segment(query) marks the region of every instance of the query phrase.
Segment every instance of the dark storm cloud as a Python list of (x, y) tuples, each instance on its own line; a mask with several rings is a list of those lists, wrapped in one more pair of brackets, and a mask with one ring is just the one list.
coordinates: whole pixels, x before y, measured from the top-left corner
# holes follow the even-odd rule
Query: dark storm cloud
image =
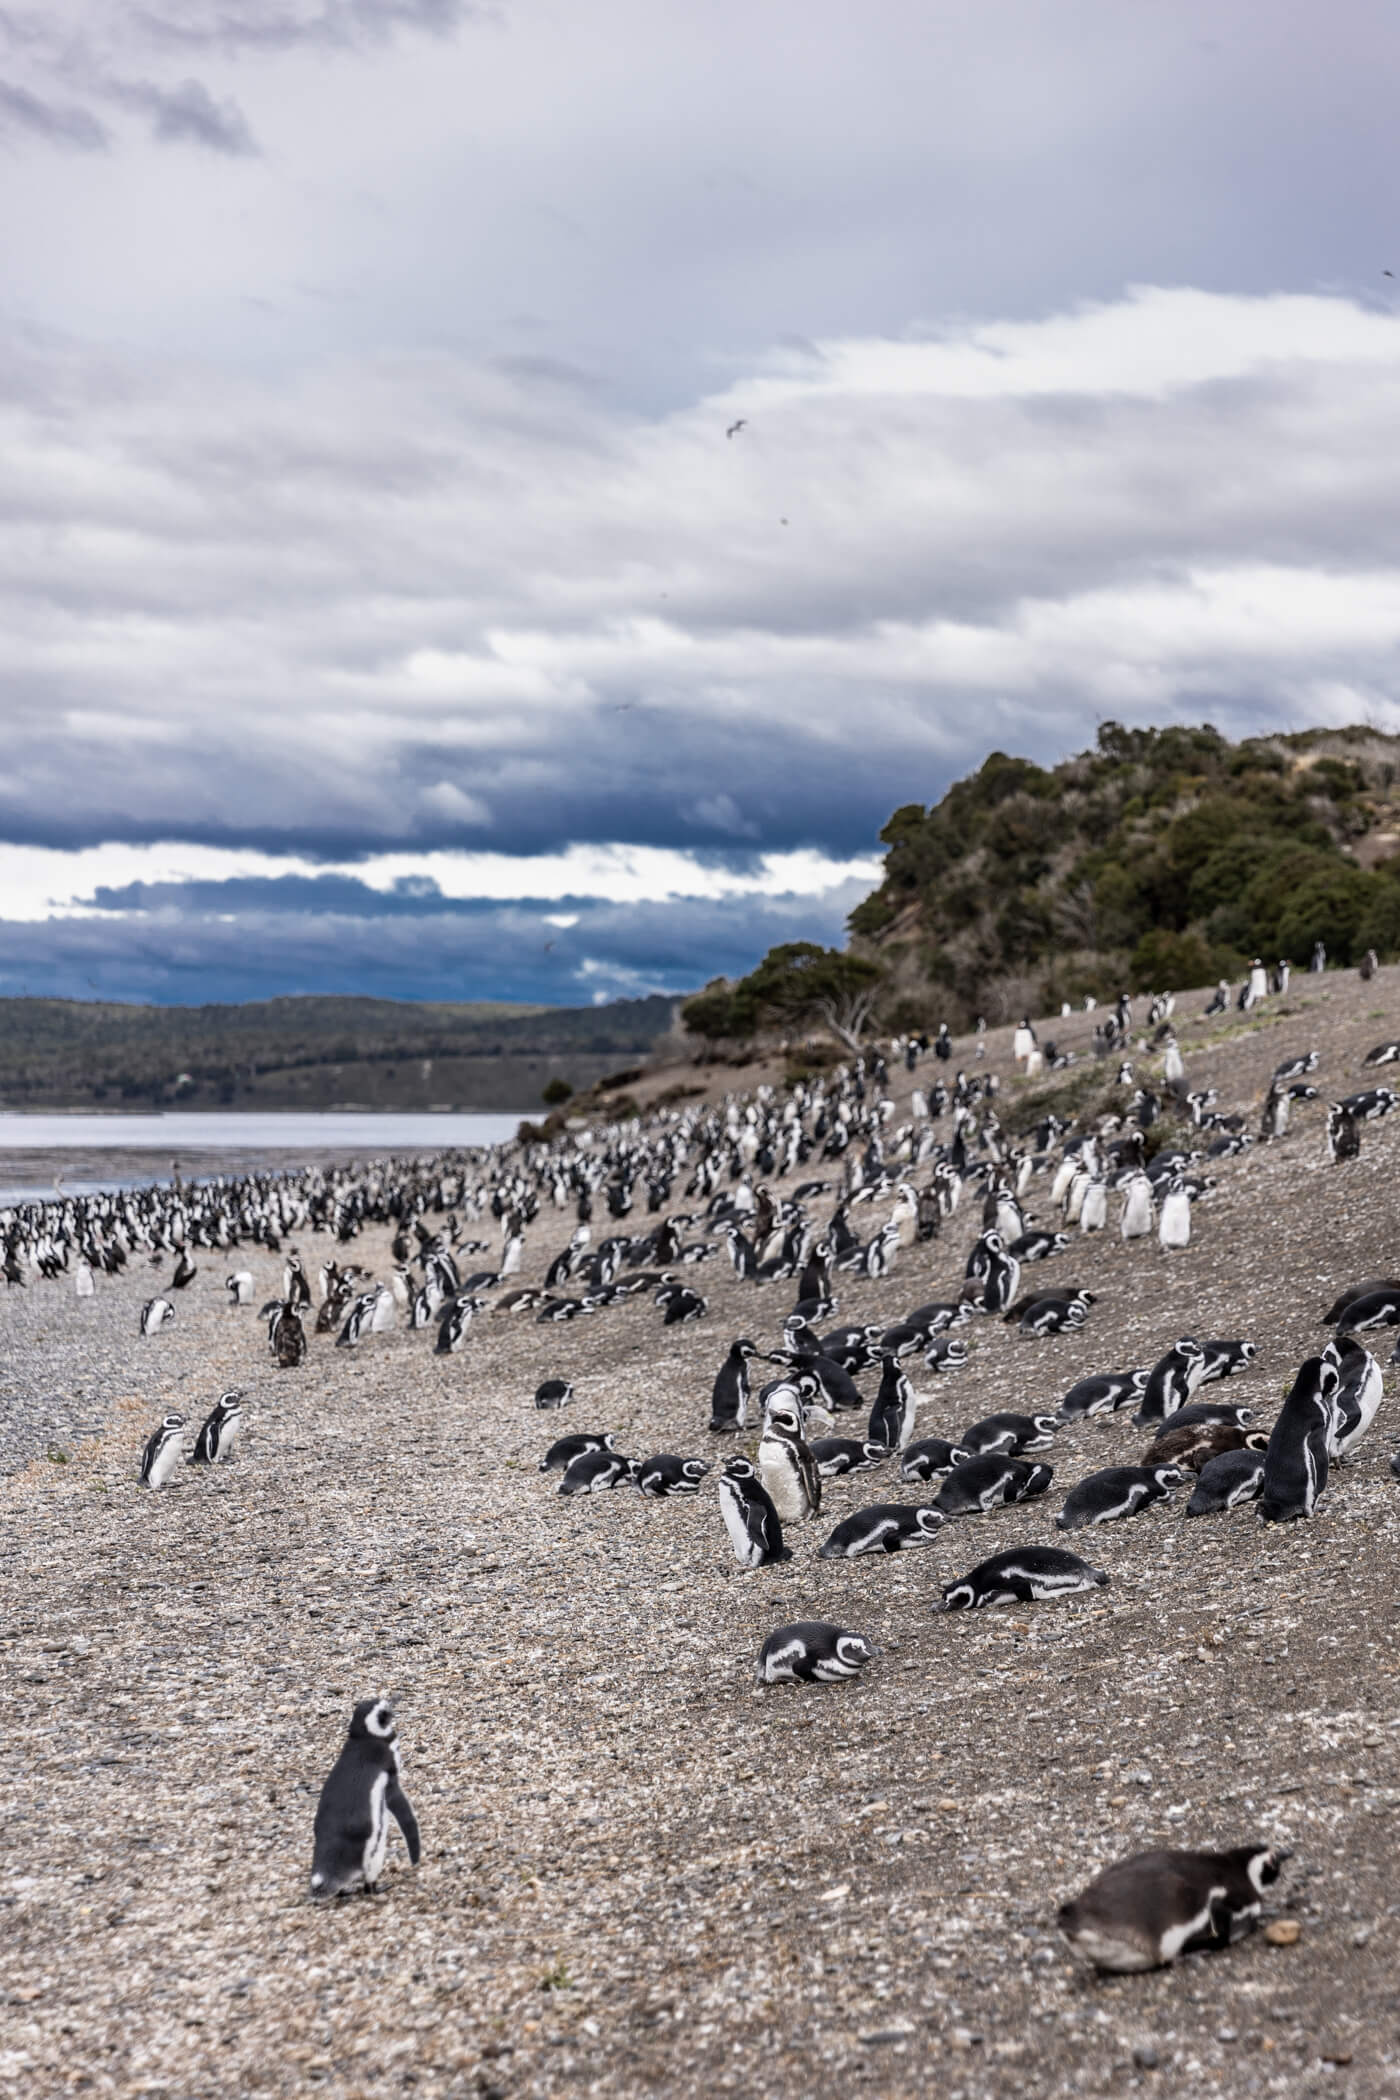
[(357, 992), (416, 999), (499, 998), (556, 1004), (588, 1004), (595, 997), (692, 990), (715, 975), (741, 973), (775, 942), (796, 939), (840, 942), (845, 916), (865, 887), (850, 884), (819, 899), (789, 897), (617, 905), (571, 899), (577, 924), (557, 927), (539, 906), (511, 903), (416, 910), (382, 897), (378, 913), (357, 897), (350, 910), (325, 908), (319, 884), (302, 885), (306, 908), (269, 908), (257, 885), (192, 885), (188, 896), (163, 886), (159, 902), (125, 916), (70, 917), (34, 923), (0, 922), (0, 997), (42, 990), (49, 996), (87, 998), (112, 992), (162, 1003), (266, 997), (298, 991)]
[(90, 111), (74, 104), (50, 100), (20, 85), (0, 79), (0, 143), (14, 144), (31, 140), (70, 151), (93, 152), (105, 150), (111, 143), (109, 132)]
[(211, 151), (235, 157), (256, 155), (258, 148), (245, 115), (230, 97), (218, 101), (198, 79), (187, 78), (168, 88), (149, 81), (106, 83), (100, 91), (108, 98), (147, 117), (153, 137), (163, 144), (195, 144)]

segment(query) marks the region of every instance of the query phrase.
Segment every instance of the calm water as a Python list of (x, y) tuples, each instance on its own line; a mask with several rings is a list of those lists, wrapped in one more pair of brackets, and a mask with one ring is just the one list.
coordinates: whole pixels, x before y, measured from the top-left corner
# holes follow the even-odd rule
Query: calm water
[(0, 1203), (53, 1193), (55, 1174), (72, 1194), (170, 1179), (173, 1161), (189, 1179), (264, 1165), (337, 1158), (351, 1152), (402, 1154), (499, 1143), (513, 1136), (520, 1118), (508, 1115), (454, 1113), (288, 1112), (221, 1112), (25, 1114), (0, 1113)]

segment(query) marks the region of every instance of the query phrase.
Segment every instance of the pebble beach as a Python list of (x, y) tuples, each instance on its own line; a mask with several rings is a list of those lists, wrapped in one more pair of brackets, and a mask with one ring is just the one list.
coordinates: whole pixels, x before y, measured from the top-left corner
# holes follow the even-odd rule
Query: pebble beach
[[(1188, 1524), (1183, 1496), (1091, 1536), (1109, 1588), (1048, 1606), (934, 1616), (941, 1587), (993, 1550), (1049, 1538), (1062, 1491), (1096, 1467), (1138, 1460), (1148, 1435), (1119, 1414), (1062, 1429), (1049, 1500), (951, 1524), (922, 1552), (842, 1563), (814, 1557), (832, 1522), (872, 1499), (923, 1499), (884, 1476), (828, 1481), (821, 1518), (791, 1531), (792, 1561), (747, 1573), (727, 1549), (710, 1475), (698, 1498), (650, 1503), (632, 1491), (567, 1499), (538, 1463), (554, 1435), (607, 1428), (627, 1454), (729, 1455), (707, 1428), (711, 1381), (734, 1335), (776, 1343), (792, 1286), (742, 1283), (721, 1251), (692, 1272), (708, 1317), (668, 1331), (647, 1294), (561, 1327), (483, 1311), (454, 1357), (403, 1325), (346, 1350), (318, 1336), (300, 1370), (274, 1369), (257, 1307), (281, 1291), (282, 1257), (259, 1247), (201, 1251), (171, 1329), (142, 1339), (139, 1306), (170, 1274), (139, 1259), (80, 1300), (66, 1277), (5, 1291), (0, 1311), (0, 1793), (10, 1841), (0, 1873), (0, 2094), (541, 2096), (661, 2094), (998, 2096), (1400, 2093), (1395, 1856), (1400, 1803), (1400, 1486), (1387, 1470), (1400, 1430), (1388, 1331), (1369, 1341), (1387, 1368), (1380, 1416), (1311, 1522), (1263, 1528), (1249, 1508)], [(1078, 1377), (1155, 1360), (1180, 1333), (1253, 1339), (1258, 1361), (1227, 1388), (1267, 1428), (1337, 1291), (1396, 1271), (1400, 1115), (1364, 1127), (1359, 1161), (1323, 1165), (1324, 1101), (1369, 1083), (1364, 1051), (1400, 1027), (1400, 969), (1304, 980), (1253, 1015), (1198, 1021), (1203, 995), (1177, 1008), (1188, 1077), (1251, 1117), (1280, 1058), (1317, 1047), (1323, 1103), (1300, 1105), (1287, 1138), (1221, 1161), (1181, 1253), (1107, 1232), (1076, 1241), (1034, 1280), (1082, 1283), (1097, 1300), (1082, 1332), (1031, 1342), (991, 1319), (973, 1323), (966, 1370), (919, 1375), (919, 1435), (948, 1434), (992, 1410), (1049, 1408)], [(1259, 1835), (1294, 1851), (1259, 1934), (1230, 1952), (1145, 1976), (1093, 1980), (1054, 1929), (1056, 1907), (1111, 1858), (1156, 1844), (1231, 1845)], [(307, 1897), (312, 1813), (356, 1699), (391, 1695), (424, 1857), (415, 1871), (395, 1836), (379, 1894), (318, 1906)], [(891, 1322), (926, 1297), (956, 1295), (980, 1206), (966, 1201), (934, 1244), (904, 1246), (890, 1278), (840, 1277), (840, 1320)], [(248, 1430), (236, 1462), (148, 1494), (135, 1480), (143, 1440), (170, 1408), (198, 1422), (225, 1387), (243, 1387)], [(774, 1625), (831, 1618), (874, 1639), (878, 1660), (848, 1685), (756, 1689), (753, 1660)], [(538, 1282), (575, 1222), (546, 1205), (530, 1228), (519, 1282)], [(1009, 1128), (1023, 1094), (1004, 1028), (986, 1037)], [(348, 1251), (376, 1277), (390, 1274), (389, 1231), (373, 1226)], [(561, 1414), (534, 1410), (536, 1384), (559, 1374), (576, 1388)], [(230, 1308), (224, 1274), (252, 1271), (252, 1304)], [(335, 1242), (309, 1234), (298, 1245), (313, 1273)], [(1048, 1026), (1083, 1054), (1090, 1019)], [(919, 1081), (891, 1069), (898, 1114)], [(1047, 1179), (1026, 1200), (1048, 1222)]]

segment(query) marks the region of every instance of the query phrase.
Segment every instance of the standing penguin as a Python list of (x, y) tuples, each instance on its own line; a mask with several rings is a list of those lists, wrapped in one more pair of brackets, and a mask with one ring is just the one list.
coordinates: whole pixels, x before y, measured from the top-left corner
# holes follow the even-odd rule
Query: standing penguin
[(867, 1437), (870, 1442), (883, 1445), (886, 1450), (902, 1452), (909, 1443), (915, 1423), (916, 1401), (911, 1383), (895, 1356), (887, 1354), (883, 1359), (880, 1387), (869, 1417)]
[(1159, 1242), (1164, 1250), (1180, 1249), (1189, 1245), (1191, 1234), (1191, 1202), (1183, 1178), (1174, 1175), (1162, 1202), (1159, 1223)]
[(75, 1284), (75, 1294), (79, 1297), (92, 1297), (94, 1293), (94, 1284), (92, 1268), (86, 1259), (79, 1258), (75, 1266), (74, 1274)]
[(1336, 1364), (1339, 1374), (1339, 1385), (1335, 1400), (1333, 1432), (1329, 1447), (1329, 1459), (1339, 1464), (1349, 1457), (1368, 1429), (1377, 1411), (1383, 1395), (1383, 1376), (1377, 1360), (1349, 1333), (1331, 1342), (1323, 1353), (1326, 1358)]
[(1356, 1120), (1345, 1104), (1340, 1102), (1329, 1105), (1326, 1126), (1326, 1158), (1331, 1165), (1358, 1158), (1360, 1150), (1359, 1128)]
[(1132, 1174), (1124, 1187), (1120, 1231), (1124, 1241), (1146, 1236), (1152, 1229), (1155, 1209), (1152, 1183), (1145, 1171), (1139, 1170)]
[(1335, 1433), (1335, 1402), (1340, 1380), (1336, 1364), (1319, 1355), (1303, 1363), (1271, 1432), (1265, 1456), (1263, 1481), (1258, 1503), (1260, 1518), (1266, 1522), (1279, 1522), (1311, 1517), (1328, 1481), (1328, 1450)]
[(783, 1524), (803, 1521), (820, 1513), (821, 1503), (821, 1477), (810, 1446), (804, 1438), (798, 1405), (781, 1400), (768, 1405), (758, 1449), (758, 1467), (761, 1480)]
[(792, 1559), (791, 1550), (784, 1545), (780, 1518), (751, 1461), (740, 1454), (727, 1461), (718, 1484), (720, 1511), (738, 1564), (749, 1569), (776, 1564)]
[(1310, 972), (1320, 974), (1326, 970), (1327, 953), (1324, 942), (1320, 939), (1315, 941), (1309, 965)]
[(201, 1427), (188, 1463), (193, 1464), (227, 1463), (231, 1459), (233, 1443), (242, 1428), (241, 1391), (234, 1390), (224, 1393)]
[(160, 1489), (171, 1476), (179, 1460), (181, 1436), (186, 1425), (183, 1414), (175, 1412), (167, 1414), (144, 1446), (139, 1472), (140, 1483), (152, 1489)]
[(1139, 1424), (1164, 1420), (1186, 1405), (1203, 1379), (1206, 1362), (1204, 1349), (1193, 1336), (1180, 1337), (1148, 1374), (1136, 1420)]
[(374, 1697), (361, 1700), (354, 1708), (346, 1741), (321, 1791), (314, 1824), (314, 1853), (310, 1887), (313, 1897), (337, 1896), (359, 1887), (371, 1894), (383, 1871), (388, 1840), (388, 1817), (392, 1815), (402, 1831), (412, 1864), (418, 1865), (422, 1850), (417, 1822), (403, 1789), (393, 1713), (386, 1698)]

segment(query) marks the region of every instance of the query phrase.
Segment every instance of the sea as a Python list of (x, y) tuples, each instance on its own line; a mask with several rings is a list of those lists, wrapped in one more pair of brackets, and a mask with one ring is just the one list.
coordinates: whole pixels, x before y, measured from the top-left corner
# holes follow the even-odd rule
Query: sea
[(503, 1114), (344, 1111), (340, 1112), (277, 1111), (0, 1113), (0, 1205), (53, 1196), (59, 1183), (71, 1195), (172, 1181), (176, 1172), (189, 1182), (229, 1173), (336, 1160), (351, 1155), (410, 1155), (497, 1144), (514, 1136), (520, 1118)]

